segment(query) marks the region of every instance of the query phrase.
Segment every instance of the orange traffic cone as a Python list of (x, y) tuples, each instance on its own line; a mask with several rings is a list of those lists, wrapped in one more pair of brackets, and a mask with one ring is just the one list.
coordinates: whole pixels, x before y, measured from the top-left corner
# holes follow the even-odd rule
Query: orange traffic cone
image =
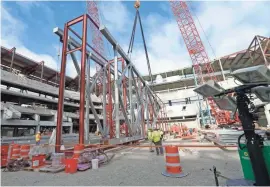
[(179, 178), (184, 177), (188, 175), (188, 173), (183, 173), (182, 168), (180, 164), (180, 159), (178, 149), (178, 147), (174, 146), (167, 146), (165, 147), (166, 157), (166, 171), (162, 172), (162, 176), (163, 175), (167, 177)]

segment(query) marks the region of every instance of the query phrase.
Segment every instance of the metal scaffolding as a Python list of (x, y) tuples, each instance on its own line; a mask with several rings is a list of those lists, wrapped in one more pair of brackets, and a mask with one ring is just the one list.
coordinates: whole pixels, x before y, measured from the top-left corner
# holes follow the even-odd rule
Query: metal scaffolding
[[(142, 77), (127, 55), (112, 36), (106, 27), (97, 25), (87, 13), (66, 23), (63, 31), (57, 27), (54, 31), (60, 38), (63, 43), (62, 54), (60, 79), (58, 109), (57, 113), (56, 144), (56, 152), (60, 151), (63, 115), (63, 108), (65, 81), (65, 75), (67, 55), (79, 50), (81, 53), (81, 67), (79, 75), (80, 77), (80, 105), (79, 128), (79, 144), (85, 145), (90, 142), (84, 142), (89, 139), (85, 135), (86, 126), (88, 124), (85, 119), (85, 112), (89, 112), (89, 107), (94, 115), (98, 128), (101, 133), (103, 140), (108, 140), (109, 143), (124, 143), (135, 139), (131, 137), (137, 137), (137, 140), (145, 138), (145, 134), (146, 130), (145, 123), (147, 123), (147, 128), (153, 127), (157, 127), (157, 121), (162, 105), (162, 101), (152, 91)], [(95, 49), (87, 42), (87, 22), (90, 21), (97, 28), (113, 47), (114, 53), (114, 59), (109, 61), (99, 53), (90, 51)], [(90, 95), (93, 93), (95, 86), (101, 76), (108, 78), (103, 78), (102, 86), (103, 118), (100, 119), (91, 99)], [(85, 68), (92, 61), (100, 65), (101, 69), (89, 80), (90, 76), (90, 68)], [(73, 26), (81, 22), (83, 26), (82, 33), (82, 37), (71, 28)], [(70, 30), (80, 41), (80, 43), (69, 35)], [(125, 131), (124, 135), (120, 134), (123, 124)], [(77, 61), (72, 60), (77, 64)], [(150, 110), (150, 116), (148, 112)]]

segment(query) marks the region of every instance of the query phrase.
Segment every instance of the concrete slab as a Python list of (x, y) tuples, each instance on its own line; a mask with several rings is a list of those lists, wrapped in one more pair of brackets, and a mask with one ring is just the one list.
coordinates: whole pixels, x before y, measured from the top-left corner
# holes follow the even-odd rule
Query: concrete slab
[[(115, 186), (119, 185), (124, 186), (141, 186), (139, 185), (148, 186), (191, 186), (189, 185), (211, 186), (215, 185), (213, 173), (209, 170), (215, 165), (218, 171), (223, 175), (230, 178), (242, 178), (242, 173), (241, 166), (237, 152), (225, 152), (217, 148), (204, 149), (196, 149), (192, 148), (181, 157), (181, 163), (184, 171), (189, 173), (189, 175), (183, 178), (172, 178), (166, 177), (161, 174), (165, 169), (165, 157), (156, 155), (155, 153), (150, 153), (148, 148), (130, 148), (118, 151), (117, 151), (114, 159), (107, 165), (96, 170), (88, 170), (84, 172), (78, 172), (75, 174), (69, 174), (63, 173), (51, 174), (36, 172), (32, 172), (22, 171), (14, 173), (2, 172), (2, 176), (1, 181), (2, 185), (39, 186), (49, 186), (74, 185), (78, 186), (82, 185), (101, 186)], [(220, 185), (225, 185), (225, 180), (220, 179)]]

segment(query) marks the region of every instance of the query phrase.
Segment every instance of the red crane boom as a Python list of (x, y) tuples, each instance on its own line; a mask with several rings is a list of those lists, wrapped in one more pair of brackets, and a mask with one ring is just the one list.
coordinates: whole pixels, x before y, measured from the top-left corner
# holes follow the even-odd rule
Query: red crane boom
[[(177, 23), (184, 40), (186, 46), (192, 61), (193, 66), (195, 75), (195, 84), (200, 85), (204, 83), (206, 78), (208, 80), (211, 79), (217, 82), (217, 78), (214, 74), (214, 71), (210, 63), (210, 60), (208, 56), (193, 19), (186, 2), (182, 1), (178, 1), (170, 0), (170, 4), (174, 15), (176, 17)], [(227, 124), (231, 121), (230, 116), (228, 111), (223, 111), (218, 108), (214, 102), (212, 98), (208, 98), (209, 104), (212, 110), (212, 114), (213, 114), (218, 124)], [(203, 75), (203, 71), (206, 71), (206, 74)]]
[[(103, 56), (104, 56), (104, 45), (102, 37), (102, 35), (98, 29), (94, 26), (92, 22), (90, 22), (90, 26), (92, 34), (92, 37), (93, 47), (97, 52)], [(99, 17), (98, 7), (95, 1), (94, 0), (90, 0), (88, 1), (87, 2), (87, 11), (89, 15), (93, 20), (96, 24), (98, 26), (100, 26), (100, 22)]]

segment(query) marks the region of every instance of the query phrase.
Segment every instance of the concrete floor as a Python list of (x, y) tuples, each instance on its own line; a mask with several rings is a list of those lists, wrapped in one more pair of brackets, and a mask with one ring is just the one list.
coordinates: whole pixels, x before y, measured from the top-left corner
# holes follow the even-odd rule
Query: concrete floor
[[(5, 186), (13, 185), (20, 186), (59, 186), (63, 185), (82, 186), (88, 185), (95, 186), (119, 186), (117, 185), (126, 186), (184, 186), (194, 186), (198, 185), (203, 186), (215, 186), (214, 176), (210, 169), (215, 165), (217, 169), (223, 175), (230, 178), (242, 178), (242, 171), (237, 151), (227, 152), (223, 151), (217, 148), (204, 148), (196, 149), (192, 148), (191, 150), (197, 150), (199, 154), (184, 153), (186, 154), (181, 156), (182, 171), (190, 173), (187, 177), (181, 178), (170, 178), (162, 176), (161, 173), (165, 168), (165, 162), (164, 157), (155, 155), (155, 153), (150, 153), (148, 148), (140, 148), (130, 149), (130, 148), (115, 152), (116, 156), (111, 162), (111, 163), (96, 170), (88, 170), (84, 172), (78, 172), (74, 174), (67, 174), (63, 172), (56, 174), (52, 174), (37, 172), (32, 172), (22, 171), (14, 173), (8, 172), (1, 172), (1, 184)], [(220, 185), (225, 185), (225, 180), (220, 178)]]

